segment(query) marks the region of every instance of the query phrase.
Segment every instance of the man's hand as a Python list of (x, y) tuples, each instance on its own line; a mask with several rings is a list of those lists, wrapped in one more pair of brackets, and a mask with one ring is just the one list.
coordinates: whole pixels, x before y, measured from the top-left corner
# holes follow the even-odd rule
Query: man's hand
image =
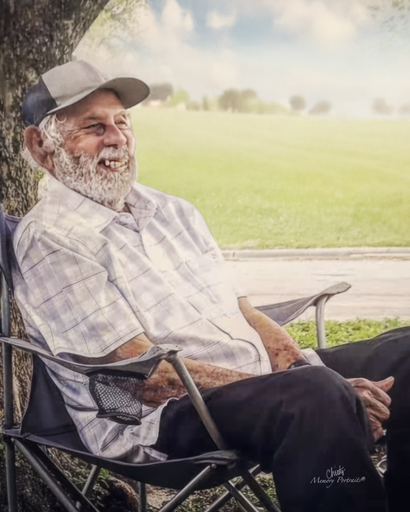
[(376, 382), (370, 381), (364, 378), (360, 378), (346, 379), (354, 388), (362, 400), (367, 410), (374, 441), (376, 441), (383, 436), (383, 432), (382, 423), (388, 419), (390, 415), (389, 407), (391, 403), (391, 398), (387, 395), (387, 391), (391, 388), (394, 383), (394, 377), (387, 377), (389, 378)]

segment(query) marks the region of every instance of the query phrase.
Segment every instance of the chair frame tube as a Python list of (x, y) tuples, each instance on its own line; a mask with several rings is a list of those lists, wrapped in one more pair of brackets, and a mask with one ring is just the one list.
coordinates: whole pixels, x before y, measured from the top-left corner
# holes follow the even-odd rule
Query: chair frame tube
[(212, 469), (211, 464), (201, 471), (194, 479), (190, 481), (188, 485), (186, 486), (167, 503), (159, 512), (171, 512), (181, 504), (182, 504), (185, 499), (190, 496), (204, 480), (208, 479), (213, 468)]
[[(61, 471), (40, 447), (32, 443), (23, 442), (16, 438), (14, 441), (19, 451), (24, 455), (38, 475), (49, 488), (64, 508), (69, 512), (77, 512), (80, 510), (86, 512), (99, 512), (94, 506)], [(69, 494), (73, 494), (71, 498)]]
[(208, 432), (218, 448), (221, 450), (227, 449), (226, 445), (218, 429), (209, 412), (207, 407), (192, 378), (181, 359), (177, 354), (171, 356), (167, 359), (173, 366), (175, 370), (185, 387), (190, 398), (202, 421)]
[(86, 482), (81, 492), (83, 496), (87, 496), (92, 490), (100, 472), (101, 468), (101, 467), (92, 464), (92, 468), (90, 472)]
[(326, 296), (320, 297), (316, 304), (315, 314), (316, 320), (316, 326), (318, 345), (319, 349), (325, 349), (327, 344), (326, 336), (324, 316), (325, 307), (327, 300), (328, 302), (329, 297), (327, 294)]
[(19, 450), (26, 458), (30, 463), (44, 483), (48, 486), (51, 491), (56, 497), (63, 507), (69, 512), (78, 512), (77, 507), (73, 503), (68, 496), (58, 485), (53, 479), (45, 468), (44, 469), (35, 456), (26, 447), (26, 446), (16, 439), (15, 442)]
[[(223, 506), (233, 497), (229, 491), (227, 491), (216, 500), (212, 503), (209, 506), (204, 512), (215, 512), (219, 510)], [(242, 478), (234, 485), (239, 490), (243, 489), (246, 485), (246, 482)], [(249, 472), (255, 476), (261, 472), (260, 466), (258, 465)]]
[(261, 512), (238, 490), (231, 482), (227, 482), (223, 484), (225, 487), (229, 492), (238, 502), (247, 512)]
[(242, 477), (244, 481), (248, 486), (264, 507), (270, 512), (280, 512), (279, 508), (274, 504), (269, 496), (259, 484), (254, 477), (251, 472), (248, 472), (244, 474), (243, 473)]
[(139, 497), (138, 508), (138, 512), (146, 512), (147, 508), (147, 499), (146, 484), (142, 482), (138, 482), (138, 491)]
[[(217, 447), (221, 450), (227, 449), (227, 446), (222, 437), (215, 423), (210, 414), (208, 409), (191, 376), (178, 354), (175, 354), (168, 357), (167, 359), (173, 366), (175, 370), (185, 387), (190, 398), (204, 425)], [(265, 507), (271, 512), (278, 512), (278, 509), (249, 472), (243, 475), (243, 477), (247, 484)], [(232, 496), (249, 512), (259, 512), (239, 490), (239, 489), (229, 482), (224, 484)]]
[[(13, 412), (13, 377), (12, 354), (12, 345), (4, 343), (2, 348), (4, 399), (4, 427), (8, 429), (12, 428), (14, 423)], [(16, 465), (15, 446), (13, 440), (7, 436), (4, 436), (6, 451), (6, 471), (7, 493), (9, 512), (17, 512), (18, 508), (17, 501), (16, 476)], [(5, 275), (1, 272), (0, 289), (1, 293), (0, 297), (1, 305), (1, 331), (6, 337), (10, 336), (11, 327), (10, 300), (8, 286)]]

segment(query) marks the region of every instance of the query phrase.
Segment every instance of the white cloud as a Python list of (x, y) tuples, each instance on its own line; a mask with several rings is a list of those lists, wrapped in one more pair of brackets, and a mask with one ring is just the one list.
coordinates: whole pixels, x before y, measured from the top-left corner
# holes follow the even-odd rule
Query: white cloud
[(235, 83), (237, 76), (237, 68), (235, 60), (235, 56), (232, 52), (223, 49), (216, 54), (212, 49), (201, 50), (192, 45), (189, 40), (194, 28), (193, 18), (191, 12), (180, 7), (176, 0), (167, 0), (161, 13), (157, 16), (147, 5), (144, 11), (144, 15), (140, 17), (139, 30), (143, 44), (150, 54), (149, 60), (141, 56), (137, 57), (139, 69), (145, 74), (145, 79), (150, 82), (161, 81), (171, 81), (176, 87), (180, 84), (190, 92), (203, 91), (205, 83), (208, 89), (220, 90)]
[(264, 16), (272, 17), (273, 26), (286, 34), (298, 37), (298, 38), (332, 46), (348, 43), (359, 34), (359, 30), (371, 23), (371, 12), (368, 5), (377, 0), (251, 0), (235, 0), (235, 8), (238, 16), (252, 18)]
[[(76, 50), (77, 58), (83, 58), (111, 74), (135, 75), (150, 83), (167, 82), (187, 90), (194, 99), (199, 99), (205, 94), (216, 96), (229, 87), (254, 88), (265, 101), (278, 100), (287, 104), (289, 96), (296, 93), (304, 95), (310, 103), (326, 98), (333, 103), (335, 114), (340, 106), (356, 114), (360, 108), (367, 112), (373, 98), (379, 96), (396, 105), (409, 102), (410, 72), (408, 65), (408, 53), (404, 47), (394, 47), (389, 53), (379, 33), (368, 29), (370, 15), (366, 5), (371, 0), (285, 0), (230, 0), (209, 0), (207, 23), (208, 29), (201, 28), (199, 16), (203, 14), (203, 10), (195, 11), (196, 3), (189, 3), (190, 9), (182, 9), (177, 0), (164, 0), (162, 9), (154, 9), (148, 2), (135, 14), (138, 22), (135, 28), (136, 40), (129, 43), (126, 38), (118, 37), (118, 45), (89, 46), (87, 53)], [(228, 23), (226, 13), (235, 13), (235, 19), (253, 18), (251, 24), (271, 19), (275, 29), (270, 29), (263, 23), (264, 39), (248, 44), (249, 38), (245, 38), (243, 43), (238, 43), (229, 31), (219, 29)], [(276, 37), (279, 30), (287, 36), (282, 38)], [(320, 44), (307, 44), (311, 40)]]
[(166, 0), (165, 6), (164, 6), (161, 17), (162, 25), (166, 30), (175, 31), (181, 33), (189, 33), (193, 31), (194, 25), (191, 13), (187, 10), (182, 9), (179, 5), (176, 0)]
[(238, 67), (235, 53), (225, 48), (215, 52), (214, 48), (200, 49), (191, 44), (190, 38), (194, 29), (193, 17), (189, 9), (182, 9), (176, 0), (167, 0), (161, 12), (157, 13), (147, 4), (139, 7), (137, 32), (140, 50), (131, 52), (123, 51), (114, 55), (103, 45), (99, 47), (82, 45), (76, 52), (78, 58), (82, 58), (113, 75), (125, 74), (138, 76), (149, 83), (164, 82), (170, 82), (176, 87), (182, 87), (199, 100), (205, 91), (218, 94), (225, 88), (235, 86), (238, 82)]
[(323, 44), (337, 45), (350, 42), (358, 32), (358, 30), (369, 22), (370, 14), (366, 3), (359, 0), (278, 0), (270, 4), (273, 17), (274, 26), (290, 34), (305, 37)]
[(233, 26), (236, 20), (236, 14), (234, 13), (229, 14), (225, 15), (217, 12), (218, 11), (211, 11), (207, 16), (207, 26), (217, 30), (224, 28), (227, 28)]
[(140, 10), (138, 29), (139, 35), (145, 45), (150, 49), (154, 51), (169, 50), (177, 51), (181, 45), (182, 41), (189, 37), (194, 28), (193, 18), (189, 11), (181, 8), (176, 0), (167, 0), (160, 15), (156, 16), (154, 12), (145, 4)]

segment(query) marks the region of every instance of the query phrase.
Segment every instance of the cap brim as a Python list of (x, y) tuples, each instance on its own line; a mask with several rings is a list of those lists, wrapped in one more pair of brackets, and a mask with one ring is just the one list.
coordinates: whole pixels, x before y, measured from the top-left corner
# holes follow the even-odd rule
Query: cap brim
[(47, 112), (47, 113), (44, 117), (54, 113), (74, 104), (86, 97), (97, 90), (102, 89), (107, 89), (115, 92), (125, 109), (130, 108), (138, 104), (148, 97), (150, 90), (147, 84), (139, 79), (132, 77), (117, 77), (106, 82), (98, 87), (87, 90), (73, 97), (68, 101), (61, 105)]

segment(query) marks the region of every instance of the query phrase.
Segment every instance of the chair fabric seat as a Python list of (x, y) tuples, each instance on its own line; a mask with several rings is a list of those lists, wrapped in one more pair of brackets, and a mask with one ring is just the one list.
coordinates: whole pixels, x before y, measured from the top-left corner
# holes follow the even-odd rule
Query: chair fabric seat
[(153, 485), (177, 489), (181, 489), (188, 483), (209, 464), (215, 464), (216, 468), (210, 479), (206, 480), (199, 488), (205, 489), (211, 488), (239, 475), (250, 467), (250, 463), (239, 458), (235, 451), (217, 451), (181, 460), (172, 460), (142, 464), (136, 464), (110, 459), (95, 455), (89, 452), (82, 442), (75, 426), (65, 407), (64, 401), (59, 390), (48, 374), (45, 364), (39, 357), (33, 355), (33, 374), (30, 401), (20, 429), (3, 429), (3, 433), (19, 439), (26, 444), (32, 443), (54, 448), (61, 450), (85, 461), (138, 481)]

